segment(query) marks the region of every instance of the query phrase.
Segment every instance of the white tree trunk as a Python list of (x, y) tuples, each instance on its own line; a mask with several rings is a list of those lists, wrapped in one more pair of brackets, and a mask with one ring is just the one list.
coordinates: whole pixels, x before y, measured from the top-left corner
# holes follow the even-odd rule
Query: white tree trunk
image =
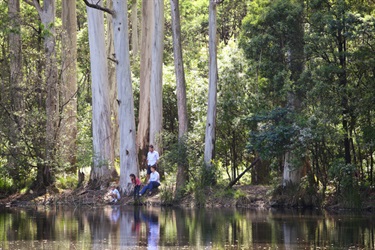
[[(120, 135), (118, 119), (118, 112), (117, 95), (116, 72), (116, 63), (110, 60), (108, 62), (108, 70), (109, 92), (109, 98), (111, 114), (111, 119), (113, 138), (114, 158), (118, 158), (120, 154), (119, 152), (120, 148)], [(106, 15), (107, 21), (106, 43), (107, 49), (107, 57), (113, 59), (114, 59), (114, 51), (113, 30), (112, 15), (107, 13)], [(106, 4), (108, 9), (112, 9), (112, 0), (108, 0)], [(117, 171), (114, 168), (113, 171)]]
[(303, 166), (293, 166), (292, 162), (293, 162), (292, 154), (290, 152), (286, 152), (284, 155), (284, 160), (283, 179), (283, 186), (285, 186), (292, 183), (297, 184), (299, 183), (301, 178), (301, 174)]
[(160, 154), (162, 149), (158, 146), (161, 145), (161, 137), (160, 137), (162, 130), (162, 81), (163, 59), (163, 49), (164, 45), (163, 41), (164, 37), (164, 5), (163, 0), (154, 0), (154, 30), (152, 38), (151, 74), (150, 97), (150, 144), (155, 145), (155, 150), (157, 150)]
[(152, 36), (154, 27), (153, 12), (153, 5), (152, 1), (147, 0), (143, 0), (142, 5), (142, 30), (141, 37), (142, 35), (141, 48), (140, 71), (140, 86), (139, 109), (139, 114), (137, 136), (137, 147), (140, 152), (141, 157), (141, 164), (145, 163), (145, 158), (149, 149), (147, 147), (149, 138), (150, 104), (150, 93), (151, 71), (151, 52)]
[(205, 142), (204, 159), (206, 167), (211, 167), (212, 161), (214, 157), (214, 150), (216, 137), (215, 133), (216, 125), (216, 118), (217, 96), (217, 83), (218, 79), (217, 58), (217, 42), (216, 38), (217, 22), (217, 15), (216, 4), (215, 0), (210, 0), (209, 7), (209, 82), (208, 99), (207, 116), (205, 136)]
[[(110, 178), (110, 167), (112, 166), (114, 157), (113, 154), (113, 147), (110, 114), (108, 78), (108, 73), (107, 60), (105, 48), (104, 15), (102, 11), (88, 7), (87, 6), (88, 26), (90, 51), (90, 55), (92, 82), (92, 115), (93, 143), (94, 157), (93, 161), (94, 165), (92, 169), (90, 178), (91, 180), (106, 181)], [(92, 0), (93, 5), (96, 1)]]
[[(181, 41), (180, 15), (179, 8), (179, 0), (170, 0), (171, 6), (172, 25), (173, 39), (174, 62), (176, 79), (177, 99), (178, 113), (179, 135), (178, 133), (180, 147), (185, 148), (184, 144), (188, 129), (187, 105), (186, 96), (186, 86), (182, 52)], [(181, 162), (185, 162), (183, 164), (179, 164), (178, 167), (176, 182), (176, 194), (180, 194), (183, 189), (188, 178), (188, 171), (187, 167), (185, 163), (187, 159), (181, 159)], [(179, 157), (186, 157), (186, 152), (183, 152)]]
[(123, 192), (129, 192), (132, 187), (132, 184), (129, 175), (132, 173), (138, 176), (138, 166), (136, 145), (135, 140), (136, 136), (136, 132), (134, 114), (134, 106), (133, 93), (131, 79), (129, 51), (128, 30), (127, 5), (127, 0), (113, 0), (113, 8), (115, 12), (113, 19), (114, 36), (115, 58), (117, 62), (116, 67), (116, 74), (118, 90), (119, 119), (120, 131), (120, 186)]
[(76, 72), (77, 64), (77, 36), (76, 5), (75, 1), (67, 0), (62, 0), (62, 22), (63, 26), (62, 37), (62, 74), (61, 95), (62, 115), (59, 137), (59, 150), (62, 164), (69, 163), (71, 168), (75, 169), (76, 161), (76, 150), (77, 128), (77, 70)]
[(132, 53), (135, 58), (138, 54), (139, 48), (138, 30), (138, 26), (137, 7), (137, 0), (132, 0), (131, 11), (131, 15), (132, 33)]

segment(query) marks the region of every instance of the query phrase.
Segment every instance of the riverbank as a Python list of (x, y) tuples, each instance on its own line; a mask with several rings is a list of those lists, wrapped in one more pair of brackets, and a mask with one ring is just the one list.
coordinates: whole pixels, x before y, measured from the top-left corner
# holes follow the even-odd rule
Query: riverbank
[[(268, 209), (272, 207), (314, 207), (304, 202), (296, 193), (288, 194), (284, 193), (280, 194), (270, 186), (262, 185), (236, 185), (230, 190), (210, 189), (198, 194), (185, 196), (182, 200), (177, 203), (171, 200), (166, 202), (164, 190), (159, 190), (150, 195), (146, 195), (135, 202), (132, 195), (127, 196), (123, 196), (117, 204), (125, 206), (130, 205), (159, 206), (171, 206), (195, 208), (197, 207), (216, 208), (227, 208), (233, 207), (257, 209)], [(77, 189), (60, 191), (56, 189), (48, 189), (46, 193), (40, 194), (30, 191), (25, 194), (14, 194), (0, 199), (0, 206), (15, 207), (46, 206), (69, 206), (73, 207), (90, 206), (104, 206), (110, 204), (110, 198), (108, 195), (109, 188), (103, 188), (99, 190), (92, 190), (86, 187), (82, 187)], [(342, 202), (337, 202), (337, 197), (327, 195), (323, 201), (318, 202), (323, 205), (315, 207), (333, 211), (348, 210), (347, 204)], [(375, 211), (375, 191), (366, 191), (362, 196), (362, 205), (359, 209), (372, 212)], [(305, 196), (306, 199), (312, 199), (308, 196)]]
[[(194, 195), (189, 195), (183, 198), (178, 204), (172, 202), (164, 203), (162, 191), (157, 191), (150, 195), (146, 195), (139, 200), (135, 202), (132, 195), (128, 196), (123, 196), (117, 205), (133, 205), (162, 206), (166, 205), (171, 206), (192, 207), (192, 208), (200, 206), (211, 207), (238, 207), (249, 208), (266, 209), (271, 206), (271, 187), (267, 186), (262, 186), (244, 185), (242, 186), (234, 186), (232, 192), (225, 193), (215, 192), (215, 190), (207, 190), (199, 203)], [(49, 189), (44, 194), (40, 194), (30, 191), (25, 194), (14, 194), (4, 198), (0, 199), (0, 206), (17, 207), (40, 206), (51, 206), (66, 205), (75, 207), (82, 206), (103, 206), (111, 203), (107, 194), (109, 189), (93, 190), (86, 188), (79, 188), (74, 190), (65, 190), (61, 191)], [(236, 194), (232, 195), (234, 191)], [(204, 199), (204, 205), (202, 204)]]

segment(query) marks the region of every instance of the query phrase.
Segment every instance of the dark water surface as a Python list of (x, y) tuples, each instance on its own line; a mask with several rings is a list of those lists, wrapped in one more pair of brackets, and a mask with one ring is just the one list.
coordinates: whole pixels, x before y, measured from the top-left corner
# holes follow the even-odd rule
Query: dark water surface
[(136, 249), (371, 249), (375, 249), (374, 236), (375, 215), (360, 215), (356, 214), (336, 215), (315, 211), (264, 211), (229, 209), (192, 210), (148, 207), (127, 207), (109, 206), (98, 208), (89, 207), (72, 209), (65, 208), (33, 209), (7, 208), (0, 209), (0, 250), (7, 249)]

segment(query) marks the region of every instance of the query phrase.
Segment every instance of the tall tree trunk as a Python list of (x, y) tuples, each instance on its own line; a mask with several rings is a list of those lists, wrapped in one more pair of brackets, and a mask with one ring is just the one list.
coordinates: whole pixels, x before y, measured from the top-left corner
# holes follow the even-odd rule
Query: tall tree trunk
[(141, 37), (142, 35), (141, 48), (140, 71), (140, 86), (139, 109), (139, 114), (137, 136), (137, 145), (139, 152), (139, 159), (142, 166), (145, 164), (147, 152), (148, 152), (149, 129), (150, 115), (150, 93), (151, 71), (151, 48), (153, 32), (154, 32), (153, 5), (152, 1), (147, 0), (143, 0), (142, 5), (142, 30)]
[(139, 49), (138, 32), (138, 26), (137, 7), (137, 0), (132, 0), (131, 11), (131, 15), (132, 33), (132, 53), (135, 58), (138, 54)]
[(179, 195), (183, 190), (188, 179), (188, 169), (186, 155), (186, 149), (185, 142), (188, 130), (187, 104), (186, 97), (186, 86), (182, 52), (181, 41), (180, 13), (179, 10), (179, 0), (170, 0), (171, 6), (172, 25), (173, 39), (174, 61), (176, 80), (178, 112), (179, 132), (178, 137), (179, 149), (179, 155), (181, 158), (179, 161), (177, 173), (176, 184), (176, 194)]
[(120, 131), (120, 185), (122, 191), (128, 193), (132, 187), (132, 183), (129, 176), (132, 173), (138, 175), (138, 167), (136, 143), (136, 131), (135, 124), (133, 92), (132, 87), (130, 67), (128, 32), (127, 4), (127, 0), (113, 0), (113, 8), (116, 14), (113, 17), (114, 39), (116, 66), (116, 74), (118, 90), (119, 119)]
[(217, 84), (218, 80), (217, 57), (217, 39), (216, 35), (217, 31), (217, 4), (215, 0), (210, 0), (209, 5), (209, 82), (208, 99), (207, 116), (205, 136), (205, 140), (204, 161), (207, 169), (210, 169), (212, 165), (212, 161), (214, 158), (214, 150), (216, 138), (215, 132), (216, 128), (216, 119), (217, 97)]
[(22, 68), (22, 46), (21, 29), (20, 6), (20, 0), (8, 0), (8, 14), (10, 22), (9, 44), (11, 45), (9, 49), (10, 65), (10, 79), (11, 89), (10, 93), (11, 97), (12, 113), (11, 125), (9, 130), (10, 134), (10, 155), (8, 160), (10, 167), (11, 175), (16, 181), (19, 180), (19, 165), (16, 160), (19, 159), (19, 133), (21, 133), (23, 124), (22, 119), (23, 106), (22, 87), (22, 81), (23, 77)]
[(44, 34), (46, 34), (44, 38), (44, 47), (46, 59), (45, 64), (46, 65), (45, 70), (46, 92), (47, 93), (46, 100), (46, 133), (45, 156), (45, 164), (40, 165), (37, 176), (37, 184), (44, 186), (50, 186), (53, 182), (52, 168), (56, 165), (55, 158), (56, 142), (56, 138), (58, 126), (59, 99), (58, 80), (57, 64), (55, 46), (55, 14), (56, 16), (55, 0), (47, 0), (43, 2), (43, 7), (35, 0), (33, 2), (33, 3), (39, 14), (43, 27), (45, 30)]
[[(61, 90), (61, 124), (59, 136), (59, 148), (61, 160), (64, 161), (68, 161), (70, 170), (76, 171), (76, 157), (77, 123), (77, 98), (76, 94), (77, 90), (77, 37), (76, 2), (69, 0), (62, 0), (62, 23), (63, 27), (62, 38), (62, 82), (60, 92)], [(65, 164), (65, 162), (60, 163)]]
[[(114, 61), (110, 60), (108, 64), (108, 71), (109, 93), (109, 98), (111, 114), (111, 119), (113, 138), (114, 158), (118, 158), (120, 154), (120, 135), (118, 117), (117, 89), (116, 78), (116, 64)], [(111, 14), (106, 14), (107, 22), (107, 30), (106, 35), (107, 33), (106, 39), (107, 38), (106, 44), (107, 48), (107, 57), (113, 59), (115, 54), (114, 49), (113, 27), (112, 16)], [(108, 9), (112, 9), (112, 0), (108, 0), (106, 4)], [(115, 176), (117, 175), (115, 168), (112, 168), (112, 175)]]
[(154, 145), (156, 150), (161, 154), (161, 142), (162, 120), (162, 74), (163, 66), (164, 26), (164, 0), (154, 0), (154, 30), (152, 38), (151, 73), (150, 98), (150, 144)]
[[(299, 88), (298, 86), (300, 78), (304, 68), (304, 40), (303, 17), (303, 13), (301, 10), (299, 17), (299, 21), (296, 22), (295, 28), (291, 35), (292, 39), (288, 43), (290, 44), (289, 57), (287, 60), (289, 62), (288, 66), (291, 73), (290, 79), (295, 86), (288, 94), (288, 101), (287, 105), (288, 109), (292, 110), (299, 113), (301, 109), (301, 103), (302, 93), (297, 92)], [(306, 159), (302, 159), (302, 157), (295, 154), (292, 149), (291, 151), (285, 152), (284, 157), (283, 182), (284, 186), (290, 183), (298, 184), (304, 173), (306, 173), (305, 165)], [(293, 165), (293, 162), (299, 162), (299, 165)], [(300, 0), (301, 4), (304, 3)]]
[[(93, 147), (94, 153), (93, 166), (91, 173), (90, 180), (94, 182), (106, 182), (110, 177), (110, 169), (113, 163), (114, 158), (110, 115), (109, 92), (107, 58), (105, 48), (104, 19), (104, 15), (102, 11), (88, 7), (87, 6), (89, 40), (90, 50), (90, 55), (92, 82), (92, 119), (93, 141)], [(96, 1), (92, 0), (92, 4), (96, 3)]]
[[(345, 30), (338, 29), (337, 40), (338, 47), (339, 57), (340, 70), (341, 69), (340, 73), (338, 74), (340, 87), (342, 90), (341, 104), (342, 112), (342, 121), (344, 140), (343, 139), (345, 160), (346, 164), (351, 164), (350, 141), (349, 134), (350, 136), (349, 120), (351, 115), (349, 111), (350, 110), (349, 106), (347, 85), (348, 85), (347, 75), (346, 70), (347, 70), (346, 65), (346, 39), (344, 34)], [(345, 27), (345, 23), (341, 26)]]

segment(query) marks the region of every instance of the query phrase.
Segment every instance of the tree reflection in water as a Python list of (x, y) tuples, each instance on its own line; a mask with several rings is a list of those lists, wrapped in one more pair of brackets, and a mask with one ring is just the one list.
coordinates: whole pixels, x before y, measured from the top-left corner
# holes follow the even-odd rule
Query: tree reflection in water
[(298, 249), (346, 249), (350, 248), (361, 249), (375, 249), (374, 241), (375, 215), (361, 215), (357, 214), (341, 215), (332, 215), (315, 211), (262, 211), (231, 209), (212, 209), (208, 210), (180, 209), (173, 209), (150, 207), (133, 207), (107, 206), (99, 208), (85, 207), (78, 209), (59, 208), (27, 209), (7, 208), (0, 211), (0, 249), (127, 249), (132, 248), (149, 249), (182, 247), (199, 249), (204, 248), (224, 249), (235, 248), (255, 249), (259, 248)]

